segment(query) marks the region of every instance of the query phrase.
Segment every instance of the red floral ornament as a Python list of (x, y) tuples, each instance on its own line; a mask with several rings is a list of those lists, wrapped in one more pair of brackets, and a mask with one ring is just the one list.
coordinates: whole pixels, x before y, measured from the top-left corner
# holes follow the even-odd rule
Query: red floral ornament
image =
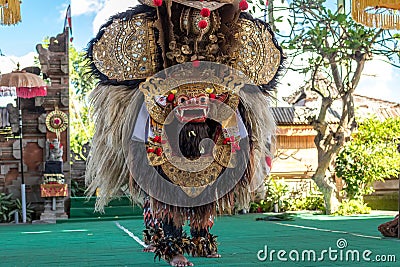
[(201, 12), (200, 10), (200, 15), (203, 17), (209, 17), (210, 15), (210, 10), (207, 8), (202, 8)]
[(156, 148), (155, 153), (158, 155), (156, 156), (161, 156), (163, 151), (162, 148)]
[(239, 144), (235, 143), (232, 143), (231, 152), (233, 153), (240, 150), (240, 148)]
[(152, 153), (156, 150), (155, 149), (150, 147), (150, 148), (147, 149), (147, 153)]
[(228, 137), (223, 140), (223, 144), (229, 144), (234, 142), (235, 141), (235, 137), (233, 136), (229, 136), (231, 137)]
[(155, 143), (161, 143), (161, 140), (162, 142), (161, 136), (155, 136), (153, 140)]
[(198, 26), (200, 29), (204, 29), (208, 26), (208, 22), (205, 20), (200, 20), (198, 24)]
[(163, 0), (153, 0), (153, 2), (154, 6), (158, 6), (157, 7), (161, 6), (163, 2), (161, 1)]
[(170, 93), (167, 98), (168, 103), (169, 102), (173, 102), (175, 98), (175, 95), (171, 93)]
[(215, 99), (216, 98), (216, 94), (212, 93), (210, 94), (209, 95), (210, 100), (211, 99)]
[(248, 4), (246, 0), (242, 0), (239, 4), (239, 8), (243, 11), (247, 10), (248, 8)]

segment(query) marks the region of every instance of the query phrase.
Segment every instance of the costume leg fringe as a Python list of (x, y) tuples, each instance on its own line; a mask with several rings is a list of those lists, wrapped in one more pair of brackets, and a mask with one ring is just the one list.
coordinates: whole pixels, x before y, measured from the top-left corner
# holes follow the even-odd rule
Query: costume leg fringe
[(174, 256), (181, 254), (190, 254), (193, 250), (193, 245), (190, 239), (184, 234), (183, 233), (182, 237), (171, 237), (169, 236), (161, 238), (158, 242), (152, 245), (156, 248), (155, 253), (154, 260), (158, 258), (159, 260), (162, 258), (169, 262), (173, 259)]
[(148, 226), (144, 231), (143, 229), (143, 242), (144, 240), (145, 244), (155, 246), (164, 238), (164, 234), (162, 229), (160, 228), (156, 228)]
[(217, 254), (218, 250), (217, 241), (217, 237), (208, 233), (206, 237), (200, 237), (188, 238), (185, 234), (181, 237), (162, 236), (162, 230), (151, 232), (146, 229), (144, 233), (145, 243), (146, 241), (150, 244), (155, 247), (155, 253), (154, 260), (158, 258), (160, 261), (161, 257), (169, 262), (173, 259), (173, 257), (179, 254), (186, 254), (191, 255), (195, 257), (208, 257), (206, 256)]
[(206, 257), (210, 255), (217, 254), (218, 250), (217, 245), (217, 237), (209, 233), (208, 232), (207, 237), (196, 237), (191, 239), (192, 244), (192, 248), (191, 255), (195, 257)]

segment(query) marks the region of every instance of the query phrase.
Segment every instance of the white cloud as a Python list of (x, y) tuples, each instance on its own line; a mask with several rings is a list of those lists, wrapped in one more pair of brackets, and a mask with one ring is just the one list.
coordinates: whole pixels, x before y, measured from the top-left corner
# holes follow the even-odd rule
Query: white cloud
[[(103, 8), (105, 0), (71, 0), (71, 15), (73, 16), (77, 16), (85, 14), (94, 13)], [(116, 2), (118, 1), (113, 1)]]
[(125, 11), (131, 7), (133, 7), (139, 4), (138, 0), (121, 0), (117, 1), (113, 0), (106, 0), (102, 6), (99, 10), (93, 22), (93, 34), (95, 35), (103, 24), (110, 18), (110, 16), (114, 15), (117, 13)]
[(358, 86), (356, 90), (357, 94), (363, 95), (375, 98), (387, 100), (396, 102), (400, 102), (400, 93), (398, 89), (398, 83), (400, 76), (398, 71), (394, 67), (387, 63), (383, 61), (384, 57), (377, 57), (372, 60), (367, 62)]
[(3, 74), (8, 73), (12, 71), (17, 69), (17, 65), (19, 62), (20, 68), (21, 69), (34, 65), (34, 59), (36, 55), (37, 57), (37, 53), (33, 52), (31, 52), (21, 57), (11, 56), (0, 56), (0, 73)]

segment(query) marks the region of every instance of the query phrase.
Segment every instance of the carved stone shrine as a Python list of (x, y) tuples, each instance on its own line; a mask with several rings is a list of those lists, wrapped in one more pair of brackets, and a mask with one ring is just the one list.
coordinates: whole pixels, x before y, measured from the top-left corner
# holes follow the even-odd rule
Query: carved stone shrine
[[(9, 105), (4, 109), (7, 113), (8, 118), (6, 125), (0, 129), (0, 192), (12, 193), (14, 198), (21, 198), (21, 173), (23, 169), (26, 188), (26, 202), (31, 204), (36, 213), (34, 217), (44, 222), (53, 222), (57, 219), (68, 218), (65, 208), (65, 204), (68, 200), (70, 185), (70, 163), (69, 128), (57, 135), (46, 128), (46, 116), (56, 109), (68, 115), (69, 111), (69, 78), (68, 31), (51, 38), (48, 46), (40, 44), (36, 46), (39, 56), (40, 67), (44, 77), (51, 81), (47, 88), (47, 96), (26, 99), (21, 98), (23, 144), (23, 167), (20, 163), (21, 154), (19, 137), (19, 122), (17, 105)], [(66, 192), (52, 197), (41, 197), (41, 186), (55, 177)], [(53, 164), (63, 167), (56, 176), (49, 177), (47, 168)], [(55, 139), (59, 140), (56, 150), (51, 152), (50, 145)]]

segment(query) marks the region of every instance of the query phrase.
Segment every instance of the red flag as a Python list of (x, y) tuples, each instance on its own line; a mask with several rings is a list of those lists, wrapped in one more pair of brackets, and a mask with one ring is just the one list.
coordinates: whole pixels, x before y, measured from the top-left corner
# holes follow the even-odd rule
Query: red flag
[(71, 11), (71, 6), (69, 5), (67, 9), (66, 14), (64, 25), (64, 29), (66, 29), (68, 26), (70, 33), (70, 41), (72, 42), (73, 39), (72, 34), (72, 28)]

